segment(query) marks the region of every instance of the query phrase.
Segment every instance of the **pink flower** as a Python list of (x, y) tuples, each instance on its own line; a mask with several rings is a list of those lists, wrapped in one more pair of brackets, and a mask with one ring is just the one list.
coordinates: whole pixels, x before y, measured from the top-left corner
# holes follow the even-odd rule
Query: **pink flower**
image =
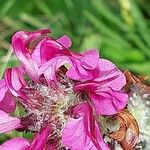
[[(47, 35), (50, 31), (47, 29), (34, 32), (28, 32), (22, 31), (15, 33), (12, 39), (12, 44), (14, 51), (20, 62), (20, 66), (13, 68), (8, 68), (5, 73), (4, 79), (0, 81), (0, 134), (15, 129), (19, 131), (31, 131), (35, 133), (35, 137), (31, 140), (20, 138), (11, 139), (0, 146), (0, 150), (10, 149), (21, 150), (53, 150), (57, 149), (86, 150), (108, 150), (109, 148), (102, 138), (99, 122), (96, 121), (97, 115), (111, 115), (116, 113), (125, 107), (127, 100), (127, 95), (121, 91), (126, 82), (123, 73), (116, 68), (116, 66), (107, 60), (99, 59), (99, 54), (96, 49), (92, 49), (80, 54), (70, 51), (71, 41), (69, 37), (65, 35), (56, 40)], [(8, 113), (15, 111), (15, 104), (14, 97), (26, 110), (26, 115), (19, 118), (10, 116)]]

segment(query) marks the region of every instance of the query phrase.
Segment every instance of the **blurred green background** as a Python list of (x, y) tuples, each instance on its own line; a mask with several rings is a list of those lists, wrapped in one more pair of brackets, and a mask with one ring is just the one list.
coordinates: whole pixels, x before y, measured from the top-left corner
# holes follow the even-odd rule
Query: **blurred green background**
[(55, 38), (65, 34), (69, 35), (72, 39), (73, 43), (72, 49), (78, 51), (82, 51), (86, 49), (93, 48), (98, 48), (100, 51), (101, 57), (109, 59), (117, 65), (122, 69), (129, 69), (138, 74), (150, 74), (150, 19), (149, 21), (150, 13), (150, 0), (0, 0), (0, 69), (0, 76), (2, 76), (3, 72), (7, 65), (11, 66), (17, 63), (16, 57), (12, 53), (9, 49), (10, 45), (11, 37), (13, 33), (19, 30), (34, 30), (38, 29), (49, 28), (52, 30), (52, 34)]
[[(64, 34), (68, 35), (72, 38), (73, 42), (72, 49), (78, 51), (84, 51), (85, 49), (96, 48), (100, 50), (101, 57), (109, 59), (122, 69), (129, 69), (137, 74), (150, 75), (150, 19), (149, 21), (150, 13), (150, 0), (0, 0), (0, 78), (2, 77), (5, 69), (7, 67), (13, 66), (18, 63), (17, 59), (10, 49), (11, 36), (18, 30), (34, 30), (46, 28), (50, 28), (52, 31), (52, 36), (56, 38)], [(7, 134), (7, 136), (0, 135), (0, 142), (17, 134), (17, 136), (22, 136), (22, 133), (12, 132)]]

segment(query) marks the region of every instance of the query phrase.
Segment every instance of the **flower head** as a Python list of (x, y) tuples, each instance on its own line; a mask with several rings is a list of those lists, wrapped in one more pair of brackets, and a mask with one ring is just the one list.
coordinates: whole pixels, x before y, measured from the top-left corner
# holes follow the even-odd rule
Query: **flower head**
[[(104, 141), (99, 127), (100, 125), (97, 120), (97, 115), (111, 115), (115, 114), (126, 106), (128, 96), (121, 89), (126, 83), (124, 75), (114, 64), (107, 60), (99, 58), (99, 53), (95, 48), (82, 53), (76, 53), (68, 49), (71, 47), (71, 41), (69, 37), (65, 35), (56, 40), (46, 34), (51, 31), (47, 29), (45, 30), (30, 32), (22, 31), (15, 33), (12, 39), (12, 46), (14, 51), (20, 62), (20, 66), (12, 68), (8, 68), (5, 73), (4, 79), (0, 81), (0, 121), (0, 133), (6, 132), (15, 129), (21, 131), (30, 131), (35, 133), (35, 137), (32, 141), (22, 138), (16, 138), (8, 141), (0, 146), (1, 150), (7, 149), (11, 150), (10, 145), (15, 146), (15, 150), (42, 150), (46, 149), (51, 150), (55, 149), (88, 150), (90, 149), (95, 150), (109, 150), (108, 146)], [(13, 112), (16, 106), (16, 101), (22, 105), (26, 112), (26, 116), (12, 117), (7, 113)], [(17, 144), (21, 141), (22, 144)]]

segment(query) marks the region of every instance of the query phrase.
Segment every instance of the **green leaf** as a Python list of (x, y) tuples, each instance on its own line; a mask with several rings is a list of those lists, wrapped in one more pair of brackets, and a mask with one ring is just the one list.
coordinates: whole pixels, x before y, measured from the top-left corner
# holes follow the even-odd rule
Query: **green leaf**
[(146, 22), (145, 24), (145, 20), (138, 6), (136, 1), (134, 0), (130, 0), (131, 4), (132, 10), (131, 12), (134, 18), (134, 20), (138, 29), (138, 30), (141, 35), (143, 39), (150, 48), (150, 40), (148, 31), (149, 31)]
[(0, 18), (4, 18), (3, 17), (10, 9), (14, 4), (16, 1), (17, 0), (6, 0), (4, 4), (2, 6), (1, 4), (0, 15), (1, 13)]
[(150, 61), (146, 61), (142, 63), (128, 63), (120, 64), (122, 63), (119, 64), (122, 68), (127, 69), (129, 69), (137, 74), (141, 74), (148, 75), (150, 74)]
[(112, 28), (107, 27), (109, 26), (105, 24), (99, 19), (90, 12), (89, 11), (85, 11), (85, 13), (84, 13), (86, 18), (90, 21), (91, 25), (92, 23), (93, 25), (98, 31), (106, 36), (110, 37), (110, 38), (115, 40), (119, 42), (120, 44), (121, 45), (127, 47), (130, 45), (125, 41), (123, 37), (121, 36), (116, 32), (112, 30), (110, 29)]
[(92, 3), (96, 12), (101, 15), (111, 23), (112, 23), (118, 27), (122, 30), (127, 31), (129, 30), (127, 25), (124, 23), (123, 22), (119, 16), (120, 15), (116, 15), (112, 10), (113, 9), (108, 8), (108, 7), (105, 2), (106, 1), (100, 0), (93, 0)]

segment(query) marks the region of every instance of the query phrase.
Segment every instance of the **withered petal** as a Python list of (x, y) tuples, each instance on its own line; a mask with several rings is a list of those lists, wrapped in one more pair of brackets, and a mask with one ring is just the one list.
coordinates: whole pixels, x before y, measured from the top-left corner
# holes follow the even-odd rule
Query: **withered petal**
[(132, 150), (135, 146), (138, 140), (139, 134), (139, 127), (135, 119), (128, 110), (123, 110), (119, 112), (116, 116), (117, 119), (120, 125), (120, 127), (118, 131), (111, 133), (109, 135), (110, 138), (114, 139), (120, 143), (120, 144), (124, 150)]
[(125, 91), (127, 91), (128, 92), (131, 86), (134, 85), (139, 86), (140, 89), (147, 93), (150, 93), (150, 86), (146, 85), (145, 82), (149, 77), (150, 76), (136, 76), (132, 74), (129, 70), (125, 70), (124, 73), (124, 74), (126, 77), (127, 83), (125, 87), (124, 86)]

